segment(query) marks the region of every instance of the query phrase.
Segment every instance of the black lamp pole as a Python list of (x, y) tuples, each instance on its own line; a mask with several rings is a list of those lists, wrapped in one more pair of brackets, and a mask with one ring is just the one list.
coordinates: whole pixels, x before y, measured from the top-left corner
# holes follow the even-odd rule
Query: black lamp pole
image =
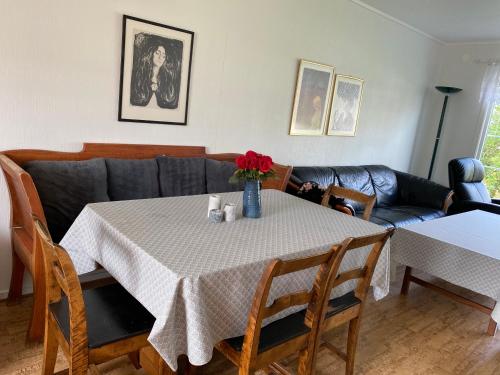
[(462, 91), (462, 89), (453, 87), (439, 86), (434, 87), (442, 93), (446, 94), (444, 100), (440, 119), (436, 137), (432, 156), (428, 176), (429, 181), (432, 175), (434, 163), (441, 135), (442, 128), (448, 100), (449, 95)]

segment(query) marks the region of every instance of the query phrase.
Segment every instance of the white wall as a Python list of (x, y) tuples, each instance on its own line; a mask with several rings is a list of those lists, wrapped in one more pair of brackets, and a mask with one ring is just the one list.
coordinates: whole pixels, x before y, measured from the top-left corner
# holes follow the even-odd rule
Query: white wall
[[(440, 45), (347, 0), (275, 0), (271, 1), (177, 0), (110, 0), (22, 1), (0, 0), (0, 149), (35, 148), (77, 150), (83, 141), (207, 145), (210, 152), (240, 152), (252, 148), (268, 153), (281, 163), (309, 165), (380, 163), (402, 170), (408, 169), (425, 91), (433, 84)], [(194, 47), (188, 126), (121, 123), (116, 120), (118, 96), (122, 13), (192, 30), (196, 33)], [(335, 65), (337, 72), (361, 77), (366, 81), (357, 137), (293, 137), (287, 136), (299, 58)], [(0, 292), (7, 289), (10, 263), (8, 228), (9, 211), (5, 186), (0, 192)]]
[[(487, 65), (474, 63), (476, 59), (484, 60), (500, 58), (500, 42), (490, 44), (461, 44), (444, 46), (436, 85), (442, 85), (463, 88), (462, 92), (450, 96), (442, 132), (441, 140), (436, 159), (433, 175), (432, 179), (448, 186), (448, 173), (447, 169), (448, 161), (456, 157), (474, 156), (479, 140), (481, 128), (480, 107), (479, 100), (481, 83)], [(426, 95), (424, 107), (433, 108), (422, 116), (411, 167), (412, 172), (423, 176), (427, 176), (444, 96), (431, 87)]]

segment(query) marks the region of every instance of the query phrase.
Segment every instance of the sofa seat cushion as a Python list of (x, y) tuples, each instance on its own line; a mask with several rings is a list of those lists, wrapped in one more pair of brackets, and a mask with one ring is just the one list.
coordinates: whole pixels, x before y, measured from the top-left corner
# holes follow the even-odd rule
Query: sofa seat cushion
[(155, 159), (110, 159), (104, 160), (106, 161), (108, 181), (108, 192), (110, 199), (114, 201), (121, 200), (145, 199), (152, 198), (156, 198), (160, 196), (159, 182), (158, 177), (158, 165)]
[(229, 182), (230, 177), (232, 176), (237, 168), (236, 164), (233, 162), (221, 161), (210, 159), (206, 159), (206, 171), (207, 193), (211, 194), (218, 193), (241, 191), (244, 189), (244, 182), (234, 184)]
[(444, 211), (432, 208), (416, 206), (411, 206), (407, 205), (405, 206), (394, 206), (389, 209), (399, 211), (409, 214), (413, 215), (419, 218), (423, 221), (432, 220), (446, 216)]
[[(393, 228), (395, 227), (393, 223), (392, 225), (392, 222), (376, 217), (375, 218), (372, 214), (369, 221), (373, 223), (381, 226), (385, 228)], [(363, 219), (363, 212), (359, 212), (357, 210), (355, 216), (360, 219)]]
[[(385, 221), (395, 227), (401, 227), (412, 224), (424, 221), (419, 217), (411, 213), (401, 210), (397, 210), (391, 207), (392, 208), (374, 208), (372, 212), (370, 221), (375, 222), (381, 222)], [(387, 227), (387, 224), (383, 226)]]
[(31, 176), (37, 189), (44, 211), (47, 222), (53, 241), (59, 243), (73, 222), (87, 203), (104, 202), (110, 200), (107, 191), (107, 173), (104, 158), (79, 161), (33, 161), (26, 163), (23, 167)]
[(162, 197), (183, 196), (188, 195), (207, 194), (206, 183), (206, 175), (205, 158), (189, 158), (161, 156), (156, 158), (159, 169), (159, 175), (160, 193)]

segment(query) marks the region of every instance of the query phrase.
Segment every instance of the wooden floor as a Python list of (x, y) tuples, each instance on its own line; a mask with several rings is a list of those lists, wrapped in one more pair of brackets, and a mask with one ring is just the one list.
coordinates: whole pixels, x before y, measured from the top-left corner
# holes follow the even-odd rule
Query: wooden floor
[[(379, 302), (370, 301), (366, 308), (356, 360), (356, 374), (454, 374), (500, 374), (500, 333), (494, 338), (485, 334), (488, 322), (487, 316), (466, 306), (461, 305), (431, 291), (412, 284), (408, 298), (400, 297), (398, 293), (402, 277), (399, 271), (397, 279), (392, 285), (390, 295)], [(32, 298), (26, 297), (19, 305), (9, 306), (4, 302), (0, 302), (0, 375), (27, 375), (40, 373), (42, 347), (40, 345), (26, 344), (25, 339)], [(344, 370), (344, 363), (325, 349), (319, 353), (317, 375), (342, 374)], [(126, 357), (98, 367), (103, 374), (125, 375), (134, 374), (144, 374), (143, 370), (134, 370)], [(213, 374), (228, 375), (237, 373), (232, 365), (216, 354), (211, 363), (200, 370), (200, 374)], [(343, 345), (345, 341), (346, 329), (339, 329), (328, 335), (328, 340), (337, 345)], [(65, 368), (64, 358), (59, 357), (56, 370)], [(285, 364), (293, 370), (297, 362), (291, 357)], [(476, 298), (479, 302), (488, 303), (488, 299)], [(471, 293), (461, 290), (461, 294), (471, 297)]]

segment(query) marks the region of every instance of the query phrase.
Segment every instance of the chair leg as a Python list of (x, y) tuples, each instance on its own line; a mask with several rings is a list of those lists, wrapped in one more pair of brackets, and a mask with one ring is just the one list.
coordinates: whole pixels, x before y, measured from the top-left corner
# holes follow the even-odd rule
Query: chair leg
[(13, 303), (18, 302), (22, 295), (23, 278), (25, 270), (25, 266), (16, 252), (13, 247), (12, 252), (12, 270), (9, 290), (8, 299), (8, 303)]
[(69, 375), (87, 375), (89, 369), (88, 354), (88, 350), (76, 350), (72, 354), (71, 358), (69, 358)]
[(139, 369), (141, 368), (140, 361), (140, 353), (139, 351), (135, 351), (128, 354), (129, 359), (132, 364), (135, 368), (135, 369)]
[(361, 321), (360, 315), (349, 322), (349, 327), (347, 344), (346, 359), (346, 375), (352, 375), (354, 370), (354, 364), (355, 356)]
[(93, 364), (89, 366), (88, 373), (90, 375), (99, 375), (101, 374), (96, 365)]
[(28, 330), (28, 340), (33, 341), (42, 341), (44, 333), (45, 317), (45, 283), (42, 284), (33, 282), (33, 302), (31, 319)]
[(47, 321), (46, 325), (46, 331), (44, 337), (44, 349), (43, 356), (42, 375), (53, 375), (58, 351), (58, 344), (57, 339), (52, 328), (51, 328), (49, 323)]

